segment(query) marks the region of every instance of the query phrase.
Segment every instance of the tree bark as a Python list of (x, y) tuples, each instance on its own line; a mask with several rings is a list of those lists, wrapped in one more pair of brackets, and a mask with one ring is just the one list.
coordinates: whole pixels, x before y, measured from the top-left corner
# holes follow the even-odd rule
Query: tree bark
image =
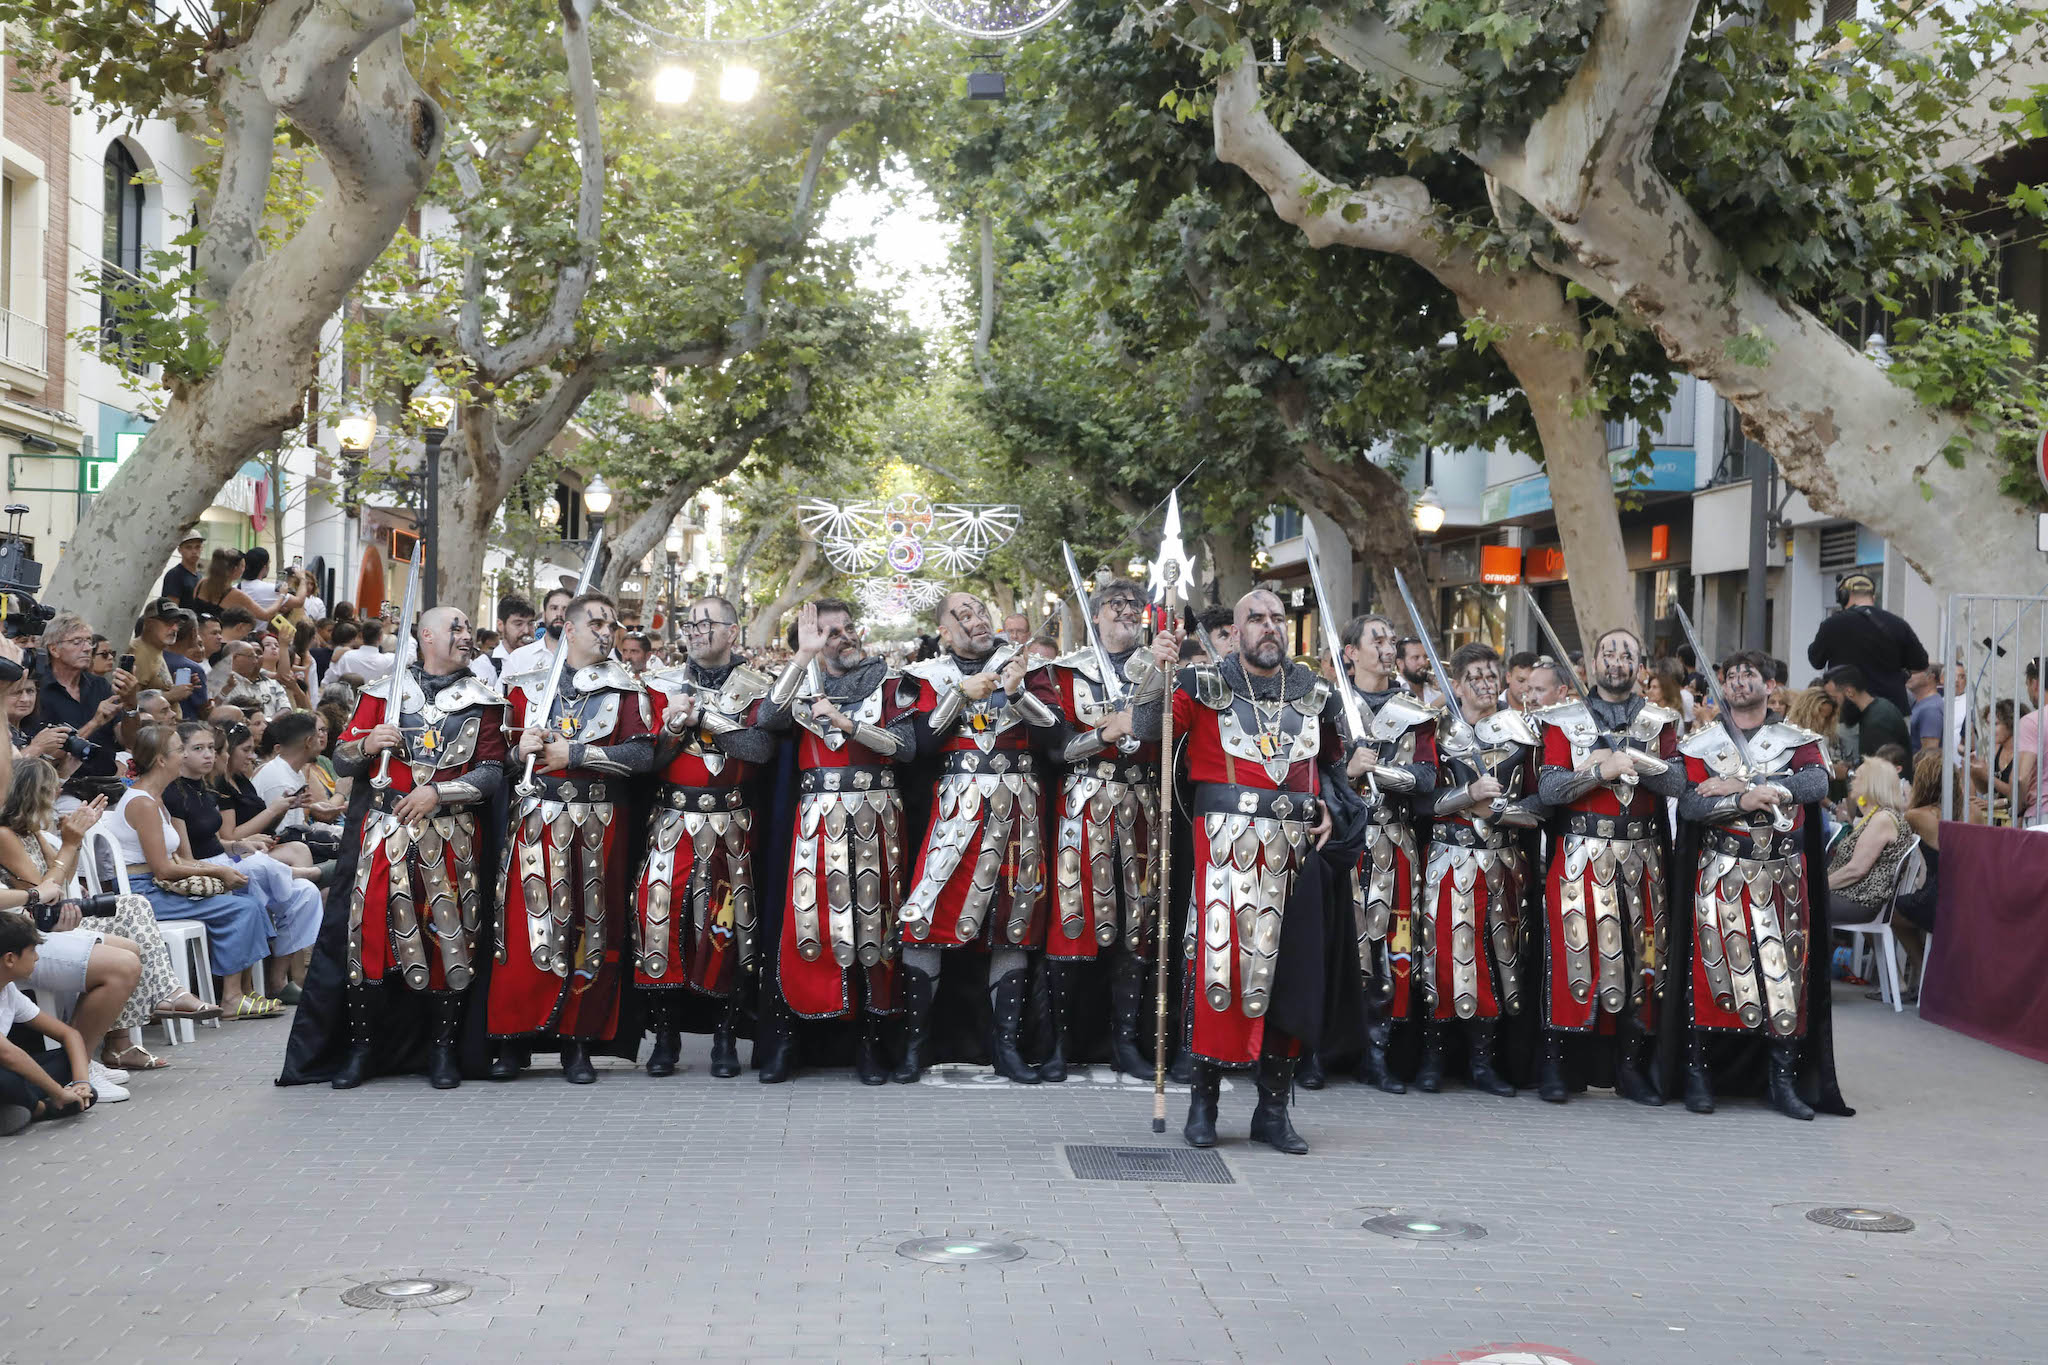
[[(1256, 63), (1250, 56), (1219, 76), (1214, 118), (1219, 158), (1243, 169), (1266, 191), (1279, 217), (1299, 228), (1312, 246), (1344, 245), (1403, 256), (1428, 271), (1454, 295), (1462, 314), (1505, 328), (1493, 346), (1528, 398), (1550, 481), (1562, 552), (1572, 577), (1573, 603), (1583, 639), (1617, 626), (1641, 631), (1622, 537), (1603, 420), (1594, 408), (1581, 319), (1558, 278), (1534, 266), (1517, 269), (1483, 267), (1474, 251), (1443, 238), (1433, 223), (1436, 207), (1427, 185), (1411, 177), (1389, 177), (1346, 189), (1320, 174), (1292, 147), (1259, 107)], [(1367, 461), (1343, 462), (1374, 468), (1384, 480), (1374, 497), (1392, 498), (1401, 510), (1398, 532), (1375, 502), (1371, 514), (1384, 533), (1411, 540), (1408, 492)], [(1354, 552), (1369, 561), (1401, 556), (1399, 548), (1374, 549), (1353, 544)], [(1419, 570), (1404, 568), (1418, 582)]]
[(622, 581), (664, 540), (668, 529), (685, 504), (698, 492), (702, 485), (693, 483), (680, 483), (671, 487), (653, 502), (638, 511), (611, 543), (614, 552), (601, 578), (601, 590), (616, 598)]
[(1201, 537), (1207, 552), (1210, 570), (1209, 581), (1217, 586), (1220, 605), (1233, 608), (1240, 597), (1252, 590), (1255, 580), (1249, 550), (1242, 537), (1233, 532), (1208, 532)]
[[(308, 7), (273, 5), (244, 46), (216, 60), (217, 102), (233, 106), (222, 151), (222, 176), (208, 216), (222, 218), (224, 238), (207, 256), (206, 290), (222, 301), (213, 328), (223, 351), (218, 369), (200, 384), (174, 392), (164, 414), (90, 507), (50, 578), (47, 597), (112, 632), (131, 622), (181, 535), (238, 469), (302, 421), (304, 394), (313, 377), (321, 330), (389, 241), (423, 190), (440, 154), (443, 132), (441, 111), (415, 83), (406, 66), (400, 29), (414, 14), (409, 0), (317, 0)], [(331, 184), (300, 230), (268, 257), (259, 257), (251, 215), (270, 179), (271, 133), (282, 116), (318, 150)]]
[(782, 592), (756, 615), (747, 628), (746, 638), (749, 648), (760, 649), (772, 644), (782, 616), (822, 589), (832, 576), (828, 565), (820, 573), (810, 573), (819, 558), (819, 548), (815, 539), (805, 534), (799, 556), (787, 575)]

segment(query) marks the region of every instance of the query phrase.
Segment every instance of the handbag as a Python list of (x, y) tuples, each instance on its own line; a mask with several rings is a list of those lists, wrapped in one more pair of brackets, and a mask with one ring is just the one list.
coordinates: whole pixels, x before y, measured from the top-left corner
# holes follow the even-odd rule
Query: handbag
[(212, 876), (194, 875), (176, 879), (159, 881), (155, 884), (161, 889), (197, 900), (202, 900), (225, 894), (227, 885), (221, 880)]

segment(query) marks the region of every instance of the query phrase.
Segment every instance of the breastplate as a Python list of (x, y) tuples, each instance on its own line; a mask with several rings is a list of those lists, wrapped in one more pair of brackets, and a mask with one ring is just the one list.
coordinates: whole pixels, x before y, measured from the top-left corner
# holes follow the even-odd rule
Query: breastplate
[[(982, 752), (993, 751), (1002, 735), (1019, 727), (1024, 723), (1006, 693), (999, 689), (980, 702), (963, 700), (954, 728), (955, 734), (971, 739)], [(943, 655), (909, 666), (906, 670), (943, 695), (946, 690), (956, 687), (966, 678), (951, 655)], [(983, 664), (982, 674), (998, 674), (1016, 652), (1015, 646), (1005, 644)]]
[(566, 687), (558, 694), (548, 727), (573, 742), (586, 744), (599, 742), (613, 735), (618, 727), (623, 697), (616, 691), (606, 690), (593, 693), (573, 693)]
[(1259, 762), (1276, 784), (1284, 781), (1289, 770), (1298, 762), (1313, 760), (1320, 750), (1320, 706), (1312, 716), (1302, 708), (1316, 693), (1310, 695), (1292, 702), (1256, 703), (1250, 698), (1233, 693), (1228, 706), (1217, 712), (1220, 745), (1233, 758)]
[[(891, 675), (884, 673), (881, 681), (856, 703), (830, 698), (840, 710), (855, 722), (880, 726), (883, 712), (883, 695)], [(836, 728), (818, 721), (807, 702), (815, 698), (815, 694), (809, 694), (792, 707), (792, 719), (819, 739), (830, 749), (837, 750), (846, 744), (850, 736)]]

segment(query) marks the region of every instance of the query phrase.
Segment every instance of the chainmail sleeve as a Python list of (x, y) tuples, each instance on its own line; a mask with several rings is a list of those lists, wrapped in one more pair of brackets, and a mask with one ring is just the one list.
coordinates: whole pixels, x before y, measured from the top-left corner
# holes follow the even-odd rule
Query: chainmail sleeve
[(574, 743), (570, 744), (569, 767), (623, 775), (653, 771), (655, 763), (654, 740), (652, 735), (643, 735), (608, 745)]
[[(773, 759), (778, 742), (775, 733), (766, 728), (758, 717), (755, 724), (716, 733), (712, 740), (720, 751), (740, 761), (755, 764), (765, 764)], [(767, 710), (764, 702), (762, 710)]]
[(331, 757), (337, 775), (353, 779), (364, 776), (370, 769), (370, 759), (364, 753), (362, 740), (344, 740), (335, 745)]
[(1538, 796), (1546, 806), (1561, 807), (1570, 805), (1600, 784), (1597, 772), (1591, 768), (1579, 769), (1545, 764), (1538, 771)]
[(486, 760), (480, 762), (458, 778), (447, 782), (438, 782), (433, 784), (446, 804), (467, 804), (489, 801), (495, 797), (504, 783), (504, 766), (501, 760)]
[(1814, 804), (1825, 800), (1830, 782), (1826, 768), (1818, 764), (1805, 764), (1777, 783), (1791, 792), (1794, 802), (1801, 805)]
[(1683, 761), (1672, 760), (1662, 773), (1639, 775), (1639, 783), (1642, 788), (1661, 796), (1682, 798), (1688, 791), (1690, 786), (1684, 770)]

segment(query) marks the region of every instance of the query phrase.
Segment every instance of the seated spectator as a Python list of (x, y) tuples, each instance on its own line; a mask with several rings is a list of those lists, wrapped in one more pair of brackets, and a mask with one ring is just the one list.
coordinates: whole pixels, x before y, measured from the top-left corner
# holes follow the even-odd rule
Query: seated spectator
[(135, 635), (128, 647), (129, 660), (126, 670), (132, 675), (136, 688), (152, 688), (170, 693), (173, 704), (182, 701), (187, 694), (184, 690), (177, 690), (165, 657), (177, 635), (179, 625), (185, 614), (173, 598), (161, 597), (150, 601), (136, 622)]
[(1851, 778), (1850, 797), (1859, 814), (1829, 849), (1830, 920), (1839, 923), (1856, 923), (1873, 919), (1889, 903), (1900, 863), (1908, 848), (1910, 831), (1905, 822), (1905, 789), (1894, 766), (1884, 758), (1866, 758)]
[(210, 656), (209, 688), (217, 696), (228, 683), (230, 671), (229, 646), (249, 639), (254, 634), (257, 624), (253, 614), (240, 608), (220, 614), (218, 645)]
[(343, 676), (354, 675), (366, 683), (374, 681), (388, 674), (395, 665), (393, 657), (382, 651), (383, 625), (380, 621), (371, 620), (361, 623), (361, 642), (338, 656), (337, 666)]
[(1897, 744), (1903, 751), (1911, 748), (1910, 732), (1903, 710), (1887, 697), (1872, 694), (1870, 680), (1858, 666), (1844, 664), (1830, 669), (1823, 677), (1823, 685), (1843, 708), (1843, 718), (1856, 726), (1859, 756), (1866, 758), (1875, 755), (1885, 744)]
[(79, 759), (65, 747), (71, 733), (68, 727), (40, 725), (36, 712), (39, 702), (39, 686), (34, 676), (27, 676), (6, 687), (5, 710), (13, 750), (16, 755), (41, 759), (51, 764), (60, 778), (67, 777), (78, 767)]
[(62, 809), (66, 811), (96, 795), (117, 800), (123, 787), (117, 773), (115, 724), (123, 708), (119, 696), (132, 679), (120, 668), (103, 678), (88, 670), (92, 630), (77, 614), (60, 611), (46, 626), (37, 708), (29, 729), (31, 738), (43, 728), (60, 725), (68, 728), (75, 743), (71, 750), (80, 760), (78, 767), (66, 777)]
[(1846, 793), (1847, 766), (1844, 760), (1837, 724), (1838, 704), (1824, 687), (1812, 687), (1792, 693), (1790, 702), (1784, 714), (1788, 722), (1819, 735), (1821, 749), (1830, 774), (1830, 800), (1840, 800)]
[(210, 607), (225, 620), (225, 613), (237, 609), (248, 614), (252, 622), (265, 614), (254, 600), (238, 586), (244, 559), (243, 552), (227, 547), (217, 547), (210, 556), (207, 570), (192, 594), (201, 611)]
[(257, 836), (268, 837), (272, 846), (265, 851), (296, 869), (313, 867), (310, 853), (303, 844), (277, 842), (277, 826), (285, 815), (304, 806), (303, 792), (287, 792), (267, 801), (257, 790), (252, 778), (260, 765), (255, 738), (246, 724), (235, 720), (215, 728), (215, 762), (209, 779), (223, 823), (218, 837), (231, 846)]
[[(197, 920), (205, 925), (213, 969), (222, 981), (220, 1001), (227, 1019), (269, 1018), (280, 1012), (280, 1002), (252, 992), (249, 971), (268, 955), (271, 924), (263, 905), (247, 891), (248, 878), (237, 869), (201, 862), (180, 854), (179, 834), (162, 805), (163, 792), (181, 774), (183, 745), (174, 728), (151, 726), (138, 734), (135, 754), (136, 778), (107, 819), (127, 866), (133, 889), (148, 898), (158, 919)], [(226, 889), (217, 892), (193, 878), (211, 879)]]
[(275, 678), (265, 674), (263, 666), (265, 654), (247, 640), (228, 645), (229, 674), (217, 694), (221, 701), (240, 707), (246, 712), (259, 713), (269, 718), (291, 708), (291, 699), (282, 684)]
[[(200, 1020), (220, 1017), (221, 1010), (184, 991), (149, 902), (141, 895), (121, 895), (111, 915), (81, 918), (68, 906), (59, 929), (78, 928), (136, 955), (140, 983), (107, 1029), (97, 1060), (107, 1067), (129, 1071), (160, 1069), (169, 1064), (143, 1048), (134, 1030), (167, 1017)], [(100, 800), (80, 807), (59, 821), (54, 813), (60, 785), (48, 764), (31, 759), (16, 759), (5, 801), (0, 803), (0, 868), (10, 885), (46, 903), (57, 901), (76, 875), (85, 835), (105, 813)], [(74, 1020), (91, 1048), (95, 1034)]]
[[(212, 702), (207, 683), (208, 669), (204, 662), (205, 654), (200, 623), (194, 614), (185, 611), (180, 617), (172, 645), (163, 656), (176, 686), (165, 694), (178, 704), (183, 718), (189, 720), (205, 719)], [(176, 687), (187, 689), (181, 700)]]
[(268, 760), (255, 772), (254, 787), (267, 803), (283, 796), (305, 794), (307, 799), (285, 815), (279, 823), (279, 835), (292, 838), (295, 830), (313, 847), (317, 858), (331, 858), (339, 845), (340, 830), (336, 824), (343, 812), (341, 804), (330, 797), (323, 798), (311, 789), (307, 770), (314, 768), (319, 752), (319, 718), (309, 711), (290, 711), (276, 718), (258, 742), (257, 753)]
[[(319, 933), (322, 906), (319, 888), (311, 881), (296, 880), (292, 866), (269, 855), (274, 841), (261, 832), (245, 832), (226, 822), (220, 802), (208, 781), (216, 765), (216, 737), (210, 725), (190, 721), (177, 728), (184, 745), (178, 778), (165, 791), (162, 802), (178, 828), (182, 846), (198, 861), (236, 868), (249, 878), (249, 889), (264, 905), (272, 924), (271, 961), (266, 971), (266, 989), (275, 989), (284, 1004), (297, 1004), (312, 946)], [(224, 841), (221, 836), (224, 825), (235, 838)]]
[[(117, 1017), (129, 1007), (141, 975), (135, 944), (82, 927), (78, 903), (65, 901), (55, 929), (44, 933), (35, 968), (21, 984), (37, 993), (46, 1005), (59, 996), (73, 997), (69, 1025), (79, 1034), (88, 1063), (85, 1076), (100, 1092), (102, 1101), (119, 1102), (131, 1097), (122, 1084), (130, 1073), (111, 1070), (95, 1055)], [(32, 900), (29, 891), (11, 890), (0, 893), (0, 918), (33, 922), (22, 908)]]
[(1904, 747), (1894, 744), (1883, 745), (1874, 755), (1892, 764), (1903, 782), (1910, 782), (1910, 762), (1907, 751)]
[[(29, 999), (18, 988), (35, 970), (43, 938), (31, 920), (21, 914), (0, 915), (0, 1135), (18, 1134), (34, 1120), (82, 1115), (97, 1100), (89, 1075), (89, 1063), (81, 1036)], [(60, 1051), (31, 1054), (8, 1040), (8, 1034), (18, 1026), (25, 1026), (60, 1045)]]
[[(1926, 750), (1917, 756), (1910, 796), (1904, 818), (1909, 830), (1920, 838), (1919, 854), (1925, 871), (1921, 884), (1910, 892), (1902, 892), (1896, 904), (1893, 922), (1894, 932), (1907, 954), (1907, 978), (1917, 984), (1925, 961), (1926, 937), (1934, 932), (1940, 861), (1940, 835), (1944, 765), (1940, 750)], [(1988, 818), (1983, 799), (1973, 794), (1959, 770), (1951, 775), (1956, 819), (1985, 824)]]

